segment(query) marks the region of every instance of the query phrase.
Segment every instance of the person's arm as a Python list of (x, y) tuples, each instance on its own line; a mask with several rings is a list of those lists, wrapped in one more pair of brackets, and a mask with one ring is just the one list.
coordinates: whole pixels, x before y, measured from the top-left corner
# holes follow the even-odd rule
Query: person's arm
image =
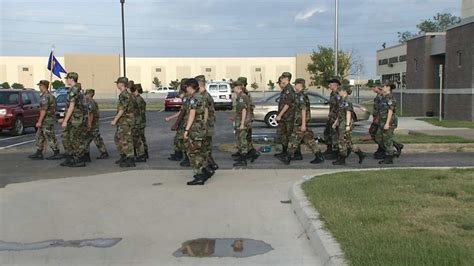
[(94, 117), (92, 112), (90, 111), (88, 111), (88, 129), (89, 131), (92, 127), (94, 121)]
[(352, 113), (351, 111), (347, 111), (346, 114), (348, 124), (347, 122), (346, 127), (346, 131), (349, 131), (351, 126), (352, 120)]
[(124, 113), (124, 110), (122, 109), (120, 109), (117, 113), (113, 120), (112, 119), (111, 125), (114, 126), (115, 126), (118, 121)]
[(75, 107), (75, 103), (76, 102), (72, 101), (70, 103), (64, 119), (62, 123), (62, 128), (66, 128), (68, 122), (71, 117)]
[(172, 115), (165, 118), (165, 121), (169, 122), (170, 121), (178, 117), (179, 117), (180, 113), (181, 115), (182, 110), (180, 110), (180, 111)]
[(305, 132), (307, 128), (306, 121), (306, 110), (304, 107), (301, 111), (301, 115), (302, 119), (301, 124), (301, 131), (304, 132)]
[(189, 131), (194, 121), (196, 113), (196, 111), (195, 109), (191, 109), (189, 112), (188, 120), (187, 120), (185, 129), (184, 138), (187, 139), (188, 139)]
[(388, 112), (387, 118), (386, 122), (384, 126), (384, 130), (388, 130), (390, 127), (391, 122), (392, 120), (393, 114), (393, 110), (389, 109)]
[(35, 126), (37, 127), (35, 128), (41, 128), (42, 126), (42, 124), (46, 114), (46, 111), (42, 109), (40, 111), (40, 115), (37, 122)]
[(280, 121), (284, 114), (288, 111), (289, 107), (289, 105), (285, 104), (281, 111), (280, 112), (277, 117), (277, 121)]
[(247, 116), (247, 109), (245, 108), (243, 109), (242, 110), (241, 115), (241, 119), (240, 128), (241, 130), (244, 129), (245, 124), (245, 120)]
[(339, 118), (337, 118), (333, 124), (332, 127), (334, 129), (338, 127), (339, 123)]

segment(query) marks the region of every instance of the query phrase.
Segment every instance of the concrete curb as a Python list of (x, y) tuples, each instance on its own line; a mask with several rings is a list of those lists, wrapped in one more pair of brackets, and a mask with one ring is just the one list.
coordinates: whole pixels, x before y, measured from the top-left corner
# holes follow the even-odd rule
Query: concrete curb
[(324, 227), (323, 222), (319, 219), (320, 215), (307, 199), (301, 186), (305, 180), (303, 180), (295, 183), (290, 190), (289, 195), (293, 209), (298, 219), (302, 225), (306, 233), (313, 248), (318, 256), (320, 256), (322, 265), (348, 265), (345, 260), (344, 255), (339, 245), (329, 232)]

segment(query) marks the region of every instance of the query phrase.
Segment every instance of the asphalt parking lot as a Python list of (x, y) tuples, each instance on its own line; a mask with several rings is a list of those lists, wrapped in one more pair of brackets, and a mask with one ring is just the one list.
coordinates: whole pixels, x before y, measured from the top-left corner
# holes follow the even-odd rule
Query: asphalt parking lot
[[(88, 176), (98, 174), (127, 171), (116, 166), (114, 162), (118, 155), (114, 145), (113, 138), (115, 129), (109, 124), (115, 112), (105, 111), (101, 113), (101, 132), (111, 156), (108, 160), (97, 162), (94, 158), (99, 154), (93, 143), (91, 149), (91, 155), (94, 161), (84, 168), (76, 169), (60, 167), (58, 161), (31, 161), (26, 157), (35, 151), (34, 142), (34, 129), (27, 129), (26, 135), (13, 137), (5, 133), (0, 133), (0, 188), (10, 183), (25, 182), (42, 179)], [(172, 114), (171, 112), (151, 111), (147, 114), (148, 123), (146, 132), (150, 151), (150, 160), (146, 163), (139, 164), (134, 170), (150, 170), (154, 169), (171, 170), (183, 169), (177, 163), (168, 161), (167, 158), (172, 151), (172, 141), (175, 133), (170, 130), (172, 123), (163, 121), (165, 117)], [(407, 154), (396, 160), (396, 164), (392, 167), (425, 166), (467, 166), (472, 165), (472, 153), (438, 154)], [(216, 131), (214, 139), (214, 152), (216, 160), (222, 169), (232, 169), (232, 160), (229, 152), (218, 151), (218, 145), (226, 143), (234, 143), (232, 123), (229, 119), (234, 113), (228, 111), (218, 111)], [(308, 162), (313, 158), (306, 157), (304, 161), (294, 162), (289, 166), (285, 166), (272, 156), (264, 153), (254, 164), (249, 164), (248, 169), (327, 169), (335, 167), (328, 161), (321, 165), (312, 165)], [(357, 164), (356, 156), (352, 156), (348, 161), (346, 168), (369, 168), (378, 167), (377, 161), (368, 158), (363, 165)], [(264, 123), (254, 123), (254, 134), (274, 133), (275, 129), (268, 128)], [(354, 137), (359, 137), (367, 132), (369, 122), (359, 122), (354, 131)], [(316, 135), (322, 135), (324, 125), (313, 125), (312, 129)], [(59, 139), (60, 133), (58, 128), (57, 132)], [(52, 152), (48, 149), (48, 154)]]

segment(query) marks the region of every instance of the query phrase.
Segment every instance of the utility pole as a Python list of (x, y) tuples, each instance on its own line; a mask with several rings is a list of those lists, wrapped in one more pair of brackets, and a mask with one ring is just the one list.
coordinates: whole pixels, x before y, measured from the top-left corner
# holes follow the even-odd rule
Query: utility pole
[(121, 5), (121, 9), (122, 27), (122, 36), (123, 54), (123, 76), (126, 77), (126, 62), (125, 45), (125, 35), (124, 18), (124, 6), (125, 0), (120, 0)]
[(440, 82), (439, 87), (440, 85), (439, 94), (439, 121), (442, 121), (443, 102), (443, 64), (440, 64), (439, 67), (439, 74)]
[(339, 0), (335, 0), (335, 23), (334, 42), (334, 54), (335, 52), (334, 61), (335, 59), (334, 68), (334, 73), (335, 77), (338, 77), (338, 61), (339, 41)]

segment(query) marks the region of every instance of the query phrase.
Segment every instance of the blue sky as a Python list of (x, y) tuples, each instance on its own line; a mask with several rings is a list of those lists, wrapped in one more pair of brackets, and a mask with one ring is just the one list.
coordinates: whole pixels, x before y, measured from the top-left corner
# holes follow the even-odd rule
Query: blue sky
[[(334, 0), (311, 1), (303, 0), (126, 0), (125, 9), (127, 56), (163, 56), (167, 57), (202, 56), (292, 56), (298, 53), (310, 52), (319, 45), (333, 46), (334, 16)], [(47, 56), (53, 43), (59, 56), (68, 53), (98, 53), (121, 54), (121, 17), (119, 0), (55, 0), (0, 0), (0, 55), (22, 55)], [(438, 12), (449, 12), (460, 15), (461, 0), (340, 0), (340, 49), (354, 51), (364, 62), (365, 70), (361, 77), (375, 77), (375, 60), (376, 52), (384, 42), (390, 45), (397, 44), (397, 32), (407, 30), (416, 31), (416, 25), (420, 20), (431, 17)]]

